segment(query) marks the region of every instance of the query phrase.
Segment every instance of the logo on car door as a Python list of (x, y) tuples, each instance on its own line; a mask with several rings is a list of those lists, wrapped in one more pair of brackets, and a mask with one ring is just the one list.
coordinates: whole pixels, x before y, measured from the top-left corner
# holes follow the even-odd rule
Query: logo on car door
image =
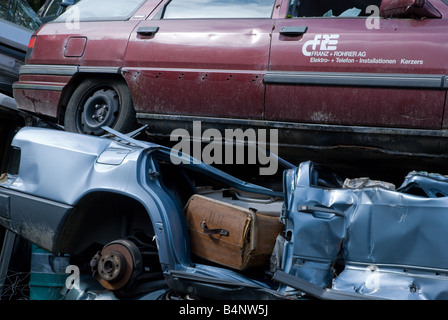
[(328, 56), (329, 51), (333, 51), (337, 50), (338, 41), (339, 37), (339, 34), (319, 34), (315, 35), (314, 39), (306, 41), (302, 48), (302, 53), (306, 56)]

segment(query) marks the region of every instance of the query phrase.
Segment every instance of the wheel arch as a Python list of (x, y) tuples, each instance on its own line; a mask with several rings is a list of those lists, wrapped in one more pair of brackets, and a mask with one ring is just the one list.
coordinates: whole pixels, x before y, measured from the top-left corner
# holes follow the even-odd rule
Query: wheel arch
[(138, 200), (128, 195), (105, 191), (95, 191), (83, 196), (62, 224), (57, 240), (55, 242), (56, 251), (73, 255), (81, 254), (93, 245), (103, 246), (109, 242), (118, 239), (124, 239), (126, 236), (140, 234), (151, 240), (155, 232), (149, 213), (143, 204)]
[(113, 80), (121, 81), (129, 87), (124, 77), (119, 73), (103, 73), (81, 72), (76, 73), (65, 87), (61, 96), (58, 109), (58, 114), (57, 119), (59, 124), (63, 125), (66, 111), (70, 99), (77, 87), (84, 81), (88, 79), (99, 78), (107, 78)]

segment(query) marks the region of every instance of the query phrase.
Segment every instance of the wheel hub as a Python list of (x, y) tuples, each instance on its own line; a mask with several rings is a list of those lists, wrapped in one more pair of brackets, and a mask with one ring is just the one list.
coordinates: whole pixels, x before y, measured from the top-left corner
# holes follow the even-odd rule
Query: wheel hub
[(87, 99), (79, 116), (79, 123), (81, 131), (88, 134), (99, 135), (103, 130), (100, 128), (104, 126), (112, 127), (116, 121), (119, 111), (119, 100), (116, 91), (111, 88), (97, 90)]
[(98, 264), (98, 273), (101, 278), (107, 281), (113, 281), (120, 278), (127, 266), (127, 263), (123, 255), (118, 251), (110, 251), (103, 255), (100, 260)]
[(108, 113), (109, 108), (108, 105), (104, 104), (100, 105), (101, 104), (94, 105), (96, 110), (92, 116), (92, 119), (98, 122), (99, 123), (103, 122), (106, 117)]

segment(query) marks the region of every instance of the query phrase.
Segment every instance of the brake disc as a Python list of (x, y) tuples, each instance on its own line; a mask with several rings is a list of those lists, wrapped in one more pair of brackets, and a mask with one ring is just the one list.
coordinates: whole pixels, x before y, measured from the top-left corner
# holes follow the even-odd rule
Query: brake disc
[(105, 245), (102, 250), (92, 259), (91, 264), (95, 272), (95, 276), (103, 287), (110, 290), (117, 290), (122, 288), (133, 281), (142, 271), (142, 257), (137, 247), (133, 242), (126, 240), (116, 240)]

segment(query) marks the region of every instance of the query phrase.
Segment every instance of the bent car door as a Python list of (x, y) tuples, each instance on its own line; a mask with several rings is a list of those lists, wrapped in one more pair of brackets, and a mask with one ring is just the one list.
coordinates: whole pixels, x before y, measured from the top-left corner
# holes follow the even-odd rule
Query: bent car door
[[(344, 1), (336, 3), (332, 1), (286, 1), (282, 3), (282, 19), (277, 20), (274, 33), (269, 71), (266, 76), (266, 118), (270, 120), (339, 125), (409, 128), (441, 129), (446, 88), (444, 80), (448, 67), (444, 54), (447, 50), (448, 36), (440, 31), (446, 29), (448, 23), (440, 16), (423, 19), (403, 18), (380, 18), (380, 1)], [(443, 8), (444, 4), (438, 1), (431, 1)]]
[(264, 105), (264, 85), (261, 78), (267, 69), (273, 20), (271, 18), (275, 0), (251, 1), (236, 1), (228, 2), (215, 0), (206, 2), (174, 0), (164, 2), (159, 11), (147, 20), (140, 23), (131, 36), (124, 65), (125, 75), (131, 91), (138, 117), (149, 117), (153, 114), (166, 115), (183, 115), (252, 118), (262, 118)]

